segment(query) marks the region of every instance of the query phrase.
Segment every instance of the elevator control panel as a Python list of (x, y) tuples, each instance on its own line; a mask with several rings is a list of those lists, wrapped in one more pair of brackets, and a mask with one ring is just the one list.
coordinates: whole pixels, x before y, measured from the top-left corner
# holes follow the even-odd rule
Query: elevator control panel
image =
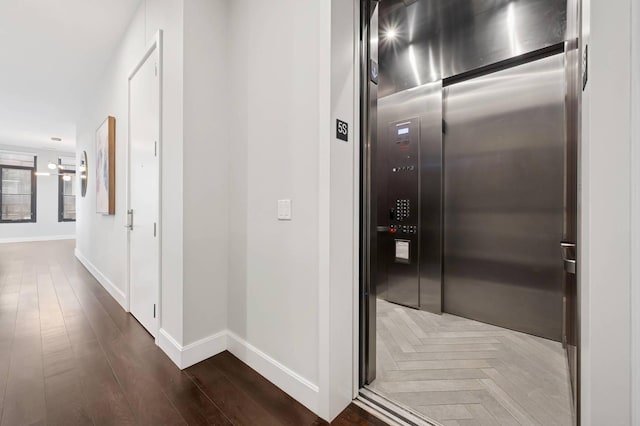
[(420, 132), (419, 119), (414, 118), (397, 122), (389, 123), (388, 138), (385, 142), (385, 155), (387, 162), (387, 174), (386, 179), (388, 186), (388, 209), (389, 231), (393, 235), (395, 251), (394, 256), (389, 258), (393, 265), (389, 271), (392, 275), (402, 276), (412, 270), (411, 274), (417, 273), (419, 224), (419, 216), (418, 212), (419, 202), (419, 136)]
[(406, 172), (412, 172), (416, 170), (416, 166), (414, 165), (410, 165), (406, 166), (403, 166), (393, 167), (392, 170), (393, 173)]
[(442, 86), (439, 82), (377, 98), (377, 105), (375, 138), (372, 138), (371, 183), (372, 199), (375, 204), (375, 244), (372, 248), (376, 258), (371, 260), (373, 271), (371, 282), (375, 286), (376, 296), (388, 301), (415, 308), (423, 308), (437, 312), (441, 312), (441, 253), (442, 125)]
[(410, 122), (401, 123), (397, 124), (395, 130), (396, 134), (395, 143), (401, 147), (407, 146), (411, 143), (410, 136)]
[(390, 225), (390, 232), (393, 234), (417, 234), (417, 226), (413, 225), (397, 225), (394, 224)]
[(391, 212), (390, 219), (401, 222), (409, 218), (411, 214), (411, 203), (409, 199), (398, 199), (394, 208), (391, 209), (390, 214)]

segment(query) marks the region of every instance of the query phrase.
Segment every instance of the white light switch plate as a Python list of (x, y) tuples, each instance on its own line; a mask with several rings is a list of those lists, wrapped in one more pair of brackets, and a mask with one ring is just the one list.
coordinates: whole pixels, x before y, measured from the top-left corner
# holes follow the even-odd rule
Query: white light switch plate
[(286, 199), (282, 200), (278, 200), (278, 204), (277, 215), (278, 220), (291, 220), (291, 200), (289, 199)]

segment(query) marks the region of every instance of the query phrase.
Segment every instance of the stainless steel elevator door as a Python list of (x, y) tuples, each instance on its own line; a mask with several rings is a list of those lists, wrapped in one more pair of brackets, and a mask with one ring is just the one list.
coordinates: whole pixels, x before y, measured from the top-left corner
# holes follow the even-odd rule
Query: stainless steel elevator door
[(444, 143), (444, 310), (453, 314), (560, 341), (562, 328), (562, 286), (563, 268), (559, 244), (563, 234), (563, 202), (565, 127), (565, 99), (563, 55), (556, 55), (446, 87), (443, 100)]

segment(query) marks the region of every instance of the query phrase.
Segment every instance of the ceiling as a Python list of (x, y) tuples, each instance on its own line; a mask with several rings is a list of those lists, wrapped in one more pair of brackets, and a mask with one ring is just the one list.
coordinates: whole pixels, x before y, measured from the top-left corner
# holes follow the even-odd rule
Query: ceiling
[(379, 26), (380, 34), (378, 59), (380, 76), (378, 96), (382, 97), (428, 83), (457, 76), (549, 47), (562, 45), (566, 38), (566, 1), (550, 0), (418, 0), (406, 5), (410, 0), (384, 0), (379, 7)]
[[(73, 151), (75, 147), (75, 120), (94, 84), (98, 81), (141, 0), (0, 0), (0, 144), (7, 145)], [(62, 138), (61, 142), (51, 141), (52, 136)]]

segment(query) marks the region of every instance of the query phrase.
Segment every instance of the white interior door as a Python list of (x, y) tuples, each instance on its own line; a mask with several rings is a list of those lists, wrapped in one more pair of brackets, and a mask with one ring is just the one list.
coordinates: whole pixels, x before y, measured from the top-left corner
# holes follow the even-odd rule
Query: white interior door
[(159, 103), (160, 99), (158, 76), (157, 55), (155, 49), (132, 76), (129, 85), (130, 117), (129, 128), (129, 223), (129, 269), (130, 311), (154, 338), (158, 330), (157, 311), (160, 275), (159, 248), (159, 159), (158, 152), (160, 113)]

